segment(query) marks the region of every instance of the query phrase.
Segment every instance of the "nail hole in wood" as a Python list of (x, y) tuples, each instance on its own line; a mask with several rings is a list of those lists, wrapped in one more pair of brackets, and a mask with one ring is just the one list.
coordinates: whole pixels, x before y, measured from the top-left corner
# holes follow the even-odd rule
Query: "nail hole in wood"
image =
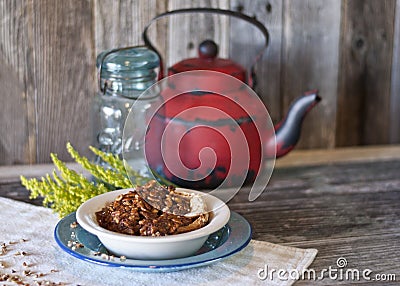
[(238, 4), (238, 6), (236, 8), (237, 11), (242, 13), (244, 10), (244, 6), (242, 4)]
[(364, 46), (364, 42), (363, 39), (360, 38), (356, 40), (356, 47), (359, 49), (363, 47)]
[(267, 3), (265, 8), (268, 13), (271, 13), (272, 11), (272, 6), (269, 2)]
[(189, 42), (187, 45), (187, 49), (191, 50), (192, 49), (194, 48), (194, 43), (193, 42)]

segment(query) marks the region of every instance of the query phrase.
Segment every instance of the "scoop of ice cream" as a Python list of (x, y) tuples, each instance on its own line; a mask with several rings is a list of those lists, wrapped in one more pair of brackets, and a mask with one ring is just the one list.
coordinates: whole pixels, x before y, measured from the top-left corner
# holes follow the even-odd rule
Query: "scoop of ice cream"
[(191, 196), (190, 201), (190, 207), (191, 211), (188, 213), (184, 215), (187, 217), (197, 216), (199, 215), (204, 214), (208, 212), (206, 204), (202, 196), (197, 194), (187, 194)]

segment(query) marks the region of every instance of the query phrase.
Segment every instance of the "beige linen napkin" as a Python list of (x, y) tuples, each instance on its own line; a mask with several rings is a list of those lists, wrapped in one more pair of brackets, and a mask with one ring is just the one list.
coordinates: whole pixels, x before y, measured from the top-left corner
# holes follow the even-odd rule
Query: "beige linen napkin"
[(51, 210), (4, 198), (0, 198), (0, 243), (7, 247), (0, 255), (0, 282), (6, 285), (16, 285), (9, 282), (1, 280), (5, 278), (17, 280), (34, 285), (36, 281), (59, 283), (54, 285), (111, 285), (220, 285), (291, 285), (296, 281), (289, 279), (278, 279), (276, 271), (274, 276), (270, 275), (264, 279), (267, 264), (269, 270), (301, 271), (310, 265), (318, 251), (314, 249), (302, 249), (287, 247), (260, 241), (252, 240), (246, 248), (231, 257), (207, 266), (166, 273), (145, 273), (137, 272), (127, 268), (117, 268), (98, 265), (78, 259), (64, 252), (56, 243), (53, 235), (54, 229), (59, 219)]

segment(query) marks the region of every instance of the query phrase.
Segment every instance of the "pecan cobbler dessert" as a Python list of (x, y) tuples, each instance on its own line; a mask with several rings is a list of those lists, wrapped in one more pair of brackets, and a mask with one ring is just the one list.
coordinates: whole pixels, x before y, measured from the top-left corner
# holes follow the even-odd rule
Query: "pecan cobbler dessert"
[(163, 236), (189, 232), (200, 228), (206, 225), (209, 221), (209, 214), (206, 210), (205, 204), (200, 196), (190, 193), (177, 192), (173, 186), (167, 187), (157, 184), (156, 181), (151, 181), (143, 186), (139, 186), (128, 192), (119, 196), (113, 201), (96, 213), (96, 218), (100, 226), (108, 230), (120, 233), (141, 236)]

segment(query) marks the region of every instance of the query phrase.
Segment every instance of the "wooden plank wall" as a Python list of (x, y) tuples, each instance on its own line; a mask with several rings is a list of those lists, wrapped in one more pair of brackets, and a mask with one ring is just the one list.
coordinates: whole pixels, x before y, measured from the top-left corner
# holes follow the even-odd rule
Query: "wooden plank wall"
[(396, 1), (355, 0), (343, 2), (342, 21), (342, 37), (340, 49), (341, 56), (339, 73), (340, 77), (339, 88), (337, 96), (338, 102), (337, 125), (337, 136), (336, 141), (337, 145), (383, 144), (390, 142), (391, 118), (390, 112), (391, 90), (391, 80), (392, 58), (399, 51), (393, 51), (395, 12)]
[[(400, 67), (399, 52), (400, 46), (400, 0), (324, 0), (201, 0), (197, 1), (161, 0), (85, 0), (81, 1), (67, 0), (2, 0), (0, 4), (0, 109), (0, 165), (50, 162), (49, 152), (56, 152), (64, 160), (70, 160), (64, 146), (68, 140), (83, 154), (88, 154), (87, 146), (91, 143), (90, 106), (96, 91), (95, 57), (102, 50), (121, 46), (142, 44), (141, 33), (148, 22), (158, 14), (164, 11), (187, 7), (216, 7), (238, 11), (255, 17), (269, 29), (271, 40), (268, 49), (256, 67), (258, 80), (257, 92), (268, 107), (274, 123), (284, 116), (294, 98), (309, 89), (319, 88), (323, 100), (305, 120), (301, 139), (297, 148), (332, 148), (343, 146), (396, 143), (400, 143)], [(158, 45), (163, 47), (170, 62), (195, 54), (197, 44), (207, 30), (223, 46), (222, 55), (241, 60), (248, 57), (248, 49), (242, 47), (248, 43), (256, 43), (259, 39), (235, 32), (234, 23), (228, 30), (229, 22), (212, 19), (201, 29), (199, 23), (173, 21), (158, 25), (152, 33)], [(188, 31), (190, 36), (183, 37)]]

